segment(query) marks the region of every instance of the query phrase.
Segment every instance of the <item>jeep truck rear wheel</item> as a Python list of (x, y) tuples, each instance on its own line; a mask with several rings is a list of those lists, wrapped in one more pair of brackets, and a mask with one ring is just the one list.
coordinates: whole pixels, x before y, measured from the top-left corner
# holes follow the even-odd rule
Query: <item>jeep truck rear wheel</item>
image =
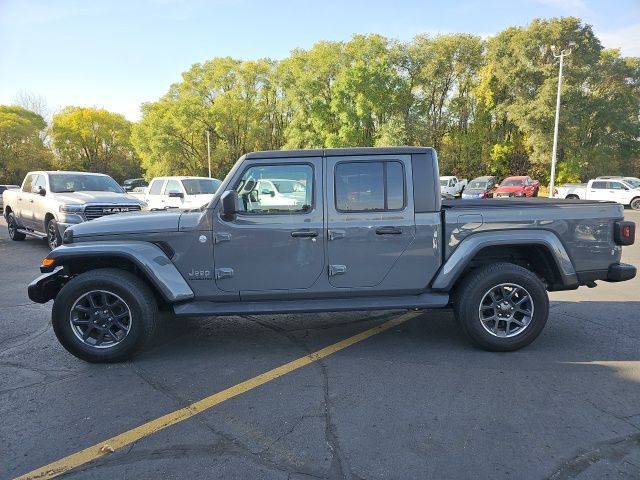
[(549, 304), (548, 297), (544, 284), (533, 272), (514, 264), (506, 263), (497, 263), (472, 270), (457, 288), (455, 304), (455, 313), (457, 321), (468, 338), (474, 343), (484, 349), (492, 351), (511, 351), (519, 349), (533, 342), (543, 330), (548, 317)]
[(104, 363), (123, 361), (131, 358), (138, 352), (152, 335), (156, 325), (157, 305), (154, 295), (148, 286), (137, 277), (123, 270), (104, 268), (90, 271), (79, 275), (68, 282), (55, 298), (52, 313), (52, 323), (55, 334), (65, 349), (78, 358), (91, 362)]

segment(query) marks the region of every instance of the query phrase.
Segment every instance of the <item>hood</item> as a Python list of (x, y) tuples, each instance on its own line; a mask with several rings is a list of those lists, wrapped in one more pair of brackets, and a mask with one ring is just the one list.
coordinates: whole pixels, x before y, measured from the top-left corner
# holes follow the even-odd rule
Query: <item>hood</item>
[(462, 192), (466, 194), (476, 195), (481, 194), (487, 192), (487, 189), (485, 188), (467, 188)]
[(524, 186), (520, 185), (518, 186), (499, 186), (496, 191), (496, 193), (506, 193), (521, 192), (524, 190)]
[(73, 237), (80, 237), (110, 235), (136, 234), (166, 232), (178, 232), (180, 219), (184, 212), (176, 211), (166, 211), (152, 212), (145, 211), (128, 213), (109, 215), (75, 225), (69, 228), (73, 231)]
[(141, 204), (140, 200), (128, 194), (110, 192), (96, 191), (81, 191), (83, 192), (53, 193), (56, 200), (66, 203), (75, 204), (97, 203), (120, 204)]

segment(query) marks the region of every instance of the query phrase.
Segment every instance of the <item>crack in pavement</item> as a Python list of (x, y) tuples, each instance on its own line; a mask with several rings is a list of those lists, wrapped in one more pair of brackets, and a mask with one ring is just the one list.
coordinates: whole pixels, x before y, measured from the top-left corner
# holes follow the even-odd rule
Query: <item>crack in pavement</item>
[[(601, 461), (605, 460), (619, 462), (633, 450), (640, 447), (640, 434), (634, 434), (626, 437), (610, 440), (600, 444), (590, 451), (584, 452), (562, 463), (548, 478), (550, 480), (570, 480), (578, 477), (592, 466)], [(630, 461), (628, 463), (633, 465)]]
[[(328, 474), (328, 478), (343, 478), (348, 479), (353, 477), (346, 459), (340, 445), (333, 421), (331, 415), (331, 401), (329, 391), (329, 380), (327, 366), (322, 358), (315, 363), (319, 366), (323, 381), (323, 389), (324, 393), (323, 406), (325, 425), (325, 441), (329, 450), (332, 454), (332, 460)], [(255, 316), (248, 315), (244, 317), (255, 322), (264, 327), (284, 336), (285, 338), (308, 354), (312, 353), (311, 349), (302, 341), (291, 335), (291, 331), (265, 321)], [(375, 318), (378, 319), (385, 316), (380, 316)], [(299, 329), (302, 330), (310, 330), (308, 329)]]

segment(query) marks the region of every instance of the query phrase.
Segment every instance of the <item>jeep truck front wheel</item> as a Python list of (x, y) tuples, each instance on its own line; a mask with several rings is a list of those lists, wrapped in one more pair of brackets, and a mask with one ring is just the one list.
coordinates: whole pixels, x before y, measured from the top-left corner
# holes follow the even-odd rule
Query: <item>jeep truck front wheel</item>
[(155, 297), (147, 285), (137, 277), (124, 270), (107, 268), (89, 271), (75, 277), (66, 284), (55, 298), (52, 313), (52, 325), (57, 338), (66, 350), (77, 357), (89, 362), (102, 363), (124, 361), (134, 356), (152, 335), (156, 325), (157, 307)]
[(548, 318), (549, 304), (548, 297), (544, 284), (534, 273), (522, 267), (509, 263), (497, 263), (472, 270), (457, 288), (455, 299), (455, 313), (457, 321), (468, 338), (474, 343), (484, 349), (492, 351), (510, 351), (519, 349), (533, 342), (542, 331)]

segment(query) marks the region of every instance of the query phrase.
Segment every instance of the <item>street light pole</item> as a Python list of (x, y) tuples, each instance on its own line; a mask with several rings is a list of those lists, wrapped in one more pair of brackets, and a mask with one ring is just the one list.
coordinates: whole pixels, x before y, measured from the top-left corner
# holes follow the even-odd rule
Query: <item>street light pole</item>
[(207, 147), (208, 167), (208, 175), (210, 179), (211, 177), (211, 166), (210, 145), (210, 136), (211, 130), (212, 129), (208, 128), (206, 129)]
[(560, 58), (559, 67), (559, 71), (555, 120), (553, 143), (552, 153), (551, 174), (548, 198), (553, 198), (555, 182), (557, 151), (557, 146), (559, 126), (559, 119), (561, 95), (561, 90), (563, 71), (563, 64), (564, 56), (567, 56), (571, 54), (571, 48), (575, 46), (575, 42), (570, 42), (567, 50), (561, 50), (559, 54), (556, 54), (556, 46), (551, 46), (554, 58)]

